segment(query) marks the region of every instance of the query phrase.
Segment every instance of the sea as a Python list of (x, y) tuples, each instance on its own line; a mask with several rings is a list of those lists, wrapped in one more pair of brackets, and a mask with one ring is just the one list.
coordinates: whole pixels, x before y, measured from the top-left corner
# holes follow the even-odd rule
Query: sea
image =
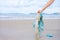
[[(29, 14), (23, 13), (0, 13), (0, 20), (29, 20), (36, 19), (37, 13), (27, 13)], [(60, 13), (52, 13), (50, 14), (46, 13), (42, 13), (43, 17), (43, 19), (60, 19)]]

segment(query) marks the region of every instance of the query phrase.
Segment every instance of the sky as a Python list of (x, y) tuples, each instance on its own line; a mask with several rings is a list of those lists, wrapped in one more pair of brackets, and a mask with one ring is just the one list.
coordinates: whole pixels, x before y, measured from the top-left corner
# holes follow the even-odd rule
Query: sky
[[(0, 0), (0, 13), (23, 13), (27, 14), (31, 13), (35, 13), (39, 10), (38, 9), (44, 8), (42, 7), (49, 1), (47, 0)], [(46, 9), (46, 10), (42, 12), (47, 13), (48, 13), (48, 14), (57, 12), (60, 13), (60, 7), (59, 3), (60, 5), (60, 0), (55, 0), (53, 4)]]

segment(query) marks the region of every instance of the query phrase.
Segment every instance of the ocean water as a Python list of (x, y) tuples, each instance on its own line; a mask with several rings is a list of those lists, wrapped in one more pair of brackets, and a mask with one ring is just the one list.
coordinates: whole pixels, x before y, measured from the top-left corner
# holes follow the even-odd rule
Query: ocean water
[[(31, 19), (35, 19), (37, 14), (38, 13), (31, 13), (27, 14), (23, 13), (0, 13), (0, 20), (21, 20), (26, 19), (30, 20)], [(53, 13), (49, 14), (45, 13), (42, 13), (43, 17), (43, 19), (60, 19), (60, 13)]]

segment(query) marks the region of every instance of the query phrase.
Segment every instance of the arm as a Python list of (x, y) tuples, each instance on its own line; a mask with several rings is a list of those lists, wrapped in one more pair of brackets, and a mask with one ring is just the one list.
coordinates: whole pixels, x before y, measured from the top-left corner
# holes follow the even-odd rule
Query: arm
[(54, 0), (50, 0), (46, 3), (48, 4), (44, 4), (46, 5), (40, 10), (38, 10), (38, 13), (42, 12), (54, 2)]

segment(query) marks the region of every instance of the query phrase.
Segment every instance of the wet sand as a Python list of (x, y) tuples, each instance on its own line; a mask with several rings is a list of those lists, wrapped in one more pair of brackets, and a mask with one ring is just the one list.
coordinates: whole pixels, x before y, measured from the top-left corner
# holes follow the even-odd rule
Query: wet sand
[[(33, 20), (0, 20), (0, 40), (35, 40), (35, 37), (32, 26)], [(44, 26), (44, 31), (43, 31), (41, 40), (60, 40), (60, 19), (45, 19), (44, 22), (45, 26), (44, 24), (45, 28)], [(46, 34), (49, 33), (53, 34), (53, 37), (51, 38), (46, 37)]]

